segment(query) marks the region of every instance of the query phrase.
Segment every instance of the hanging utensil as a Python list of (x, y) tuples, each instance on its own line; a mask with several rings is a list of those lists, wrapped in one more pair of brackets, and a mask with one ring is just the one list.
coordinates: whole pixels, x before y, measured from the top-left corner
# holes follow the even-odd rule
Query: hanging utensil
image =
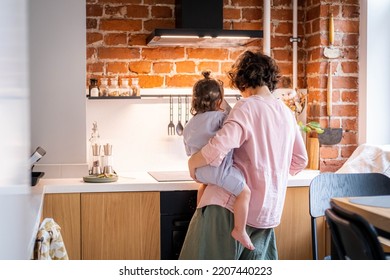
[(183, 133), (183, 128), (184, 130), (182, 123), (181, 124), (182, 108), (182, 103), (180, 95), (178, 98), (178, 123), (176, 127), (176, 131), (179, 136), (181, 136)]
[(189, 98), (187, 95), (185, 98), (185, 126), (188, 123), (189, 119)]
[(173, 99), (171, 95), (170, 98), (170, 122), (168, 126), (168, 135), (175, 135), (175, 126), (173, 122)]
[(334, 22), (333, 15), (334, 14), (330, 13), (329, 20), (329, 46), (324, 48), (324, 55), (326, 58), (333, 59), (338, 58), (340, 55), (340, 51), (339, 49), (334, 47)]
[(332, 128), (330, 127), (331, 123), (332, 109), (332, 91), (333, 93), (332, 84), (332, 73), (331, 71), (332, 65), (330, 61), (328, 63), (328, 72), (327, 93), (327, 114), (329, 119), (328, 120), (328, 127), (324, 129), (324, 133), (318, 135), (319, 140), (320, 144), (327, 145), (334, 145), (340, 142), (342, 137), (342, 128)]

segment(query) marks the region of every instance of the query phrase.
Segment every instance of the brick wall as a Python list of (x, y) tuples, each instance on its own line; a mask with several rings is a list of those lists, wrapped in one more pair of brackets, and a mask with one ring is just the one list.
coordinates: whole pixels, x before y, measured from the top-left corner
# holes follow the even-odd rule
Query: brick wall
[[(175, 27), (174, 12), (175, 0), (87, 0), (87, 85), (90, 78), (113, 77), (138, 77), (142, 88), (192, 87), (203, 69), (211, 69), (214, 74), (227, 83), (225, 72), (240, 53), (248, 48), (217, 48), (163, 47), (146, 47), (146, 38), (154, 28), (171, 28)], [(330, 1), (310, 0), (306, 1), (300, 0), (298, 4), (298, 36), (302, 39), (298, 46), (298, 88), (308, 88), (308, 102), (315, 100), (321, 104), (321, 110), (319, 120), (324, 127), (328, 125), (326, 114), (326, 91), (327, 77), (326, 70), (327, 60), (323, 55), (323, 49), (328, 43), (328, 11), (332, 9), (335, 19), (335, 46), (341, 49), (342, 56), (332, 62), (333, 76), (333, 110), (332, 127), (342, 127), (344, 130), (342, 142), (338, 145), (321, 147), (321, 171), (336, 171), (354, 150), (357, 144), (358, 63), (359, 13), (359, 0), (338, 0)], [(277, 61), (284, 76), (292, 77), (292, 45), (289, 39), (292, 35), (292, 0), (271, 0), (271, 54)], [(225, 29), (262, 29), (263, 0), (224, 0), (223, 16)], [(262, 49), (262, 39), (252, 44), (249, 48)]]
[(332, 172), (339, 168), (357, 147), (358, 117), (358, 72), (359, 22), (359, 0), (344, 1), (340, 0), (328, 1), (306, 1), (304, 9), (306, 13), (305, 24), (305, 48), (307, 57), (306, 62), (306, 86), (309, 92), (308, 99), (309, 103), (315, 101), (320, 103), (320, 116), (314, 116), (313, 112), (308, 112), (311, 118), (318, 117), (323, 127), (328, 127), (326, 94), (327, 90), (327, 69), (329, 61), (324, 55), (324, 49), (328, 44), (328, 23), (329, 13), (332, 12), (334, 17), (334, 46), (340, 50), (340, 57), (336, 59), (330, 59), (331, 63), (333, 87), (333, 114), (331, 118), (330, 128), (343, 128), (343, 134), (341, 142), (337, 145), (327, 146), (320, 146), (320, 170)]

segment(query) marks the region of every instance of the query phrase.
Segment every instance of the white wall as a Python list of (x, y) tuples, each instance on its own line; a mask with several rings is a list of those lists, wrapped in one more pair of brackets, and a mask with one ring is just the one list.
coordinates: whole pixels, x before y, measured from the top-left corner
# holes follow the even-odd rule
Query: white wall
[(85, 96), (86, 74), (86, 2), (78, 0), (35, 0), (30, 2), (30, 14), (31, 98), (31, 149), (35, 150), (37, 146), (43, 147), (47, 152), (39, 163), (43, 164), (52, 165), (51, 170), (56, 169), (56, 175), (62, 176), (66, 168), (68, 172), (77, 174), (77, 168), (86, 167), (86, 100)]
[(1, 153), (0, 166), (1, 173), (0, 180), (0, 187), (7, 187), (16, 185), (27, 186), (30, 181), (27, 160), (30, 148), (29, 143), (29, 110), (28, 69), (28, 45), (27, 22), (27, 4), (25, 0), (18, 0), (16, 1), (8, 0), (1, 3), (0, 16), (0, 121), (1, 125), (0, 140), (0, 155)]
[[(114, 169), (119, 175), (124, 172), (141, 171), (149, 171), (188, 170), (187, 162), (188, 158), (185, 152), (182, 136), (174, 135), (168, 135), (169, 113), (169, 98), (144, 98), (140, 100), (88, 100), (87, 105), (87, 138), (89, 139), (92, 132), (92, 125), (95, 120), (97, 122), (102, 144), (109, 143), (113, 145), (113, 165)], [(147, 92), (153, 94), (175, 94), (179, 93), (184, 94), (190, 94), (192, 89), (179, 89), (177, 92), (172, 89), (154, 89)], [(176, 96), (174, 99), (174, 110), (173, 117), (175, 126), (178, 122), (178, 100)], [(182, 99), (182, 124), (185, 119), (184, 112), (185, 106), (183, 97)], [(228, 98), (229, 103), (233, 106), (235, 102), (235, 98)], [(237, 94), (237, 92), (227, 90), (228, 93)], [(191, 113), (188, 118), (192, 118)]]
[(365, 0), (360, 0), (360, 27), (359, 80), (359, 144), (365, 143), (379, 145), (390, 144), (390, 128), (388, 121), (390, 118), (390, 33), (388, 29), (388, 23), (390, 12), (390, 1), (374, 0), (369, 1)]

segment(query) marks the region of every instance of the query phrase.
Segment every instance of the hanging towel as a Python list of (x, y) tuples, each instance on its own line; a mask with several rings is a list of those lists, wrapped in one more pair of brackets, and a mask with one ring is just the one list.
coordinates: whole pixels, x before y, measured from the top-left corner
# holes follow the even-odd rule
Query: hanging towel
[(37, 235), (36, 243), (34, 251), (34, 259), (39, 260), (68, 260), (67, 252), (60, 232), (61, 230), (60, 226), (51, 218), (45, 218), (42, 222), (39, 228)]

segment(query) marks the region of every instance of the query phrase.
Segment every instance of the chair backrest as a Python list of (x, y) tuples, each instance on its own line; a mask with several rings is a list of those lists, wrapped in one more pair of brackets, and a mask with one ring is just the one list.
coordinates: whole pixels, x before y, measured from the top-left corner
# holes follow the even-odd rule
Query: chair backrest
[(325, 213), (326, 219), (330, 227), (331, 233), (332, 241), (337, 252), (338, 257), (343, 260), (385, 260), (386, 258), (384, 252), (378, 239), (377, 233), (374, 227), (358, 214), (350, 212), (342, 208), (331, 202), (331, 208), (324, 211)]
[(309, 187), (309, 210), (311, 218), (312, 246), (313, 259), (318, 259), (316, 223), (316, 218), (324, 216), (326, 209), (330, 208), (330, 202), (331, 198), (336, 197), (370, 196), (373, 195), (390, 195), (390, 178), (383, 174), (379, 173), (351, 173), (347, 174), (337, 173), (321, 173), (312, 180)]

